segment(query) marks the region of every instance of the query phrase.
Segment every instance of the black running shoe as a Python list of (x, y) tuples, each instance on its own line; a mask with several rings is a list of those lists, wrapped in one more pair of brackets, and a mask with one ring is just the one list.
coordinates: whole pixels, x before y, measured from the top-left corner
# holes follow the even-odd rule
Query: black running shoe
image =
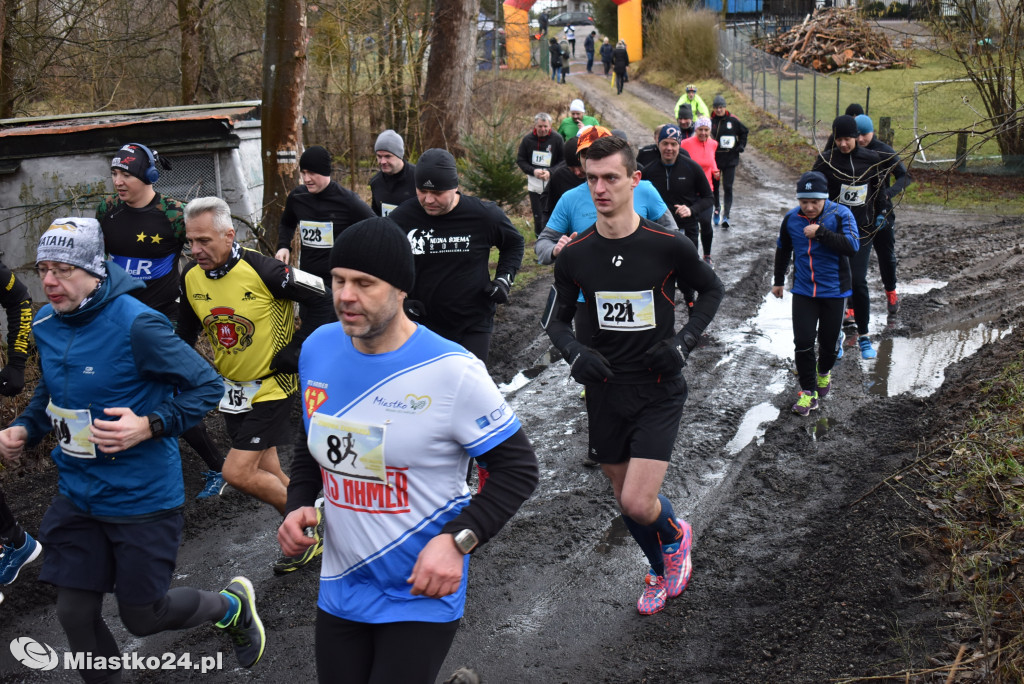
[(215, 623), (215, 626), (225, 631), (231, 637), (238, 662), (242, 667), (249, 668), (256, 664), (263, 654), (266, 642), (264, 629), (256, 610), (254, 591), (251, 583), (247, 578), (239, 576), (234, 578), (220, 594), (238, 599), (239, 609), (232, 618)]

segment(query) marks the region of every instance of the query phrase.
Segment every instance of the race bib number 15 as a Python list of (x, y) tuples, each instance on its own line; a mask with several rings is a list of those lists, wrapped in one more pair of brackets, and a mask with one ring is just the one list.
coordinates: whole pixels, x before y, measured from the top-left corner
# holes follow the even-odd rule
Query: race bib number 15
[(653, 290), (635, 292), (595, 292), (595, 301), (597, 308), (598, 324), (600, 329), (623, 331), (642, 331), (656, 328)]

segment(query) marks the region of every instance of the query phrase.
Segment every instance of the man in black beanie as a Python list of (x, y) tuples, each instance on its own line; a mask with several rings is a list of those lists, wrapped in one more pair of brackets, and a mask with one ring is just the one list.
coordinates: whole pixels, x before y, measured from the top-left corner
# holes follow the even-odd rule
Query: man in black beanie
[[(338, 236), (352, 224), (375, 215), (370, 207), (352, 191), (343, 188), (331, 179), (331, 156), (323, 146), (312, 146), (304, 151), (300, 158), (299, 166), (303, 185), (295, 189), (289, 194), (280, 220), (276, 258), (286, 264), (290, 263), (293, 238), (298, 228), (300, 249), (299, 268), (323, 279), (325, 288), (330, 289), (328, 261), (330, 250)], [(329, 298), (325, 297), (323, 301), (314, 305), (300, 303), (300, 316), (304, 327), (310, 326), (310, 330), (334, 320)]]
[[(304, 400), (300, 438), (295, 441), (285, 518), (277, 536), (285, 556), (302, 556), (314, 543), (303, 530), (318, 523), (318, 513), (313, 503), (322, 487), (326, 500), (326, 527), (315, 632), (315, 661), (321, 682), (333, 678), (341, 661), (351, 681), (434, 682), (457, 631), (465, 604), (469, 554), (499, 531), (532, 493), (539, 478), (535, 454), (515, 414), (510, 410), (479, 358), (406, 317), (402, 304), (414, 282), (414, 259), (405, 233), (386, 218), (375, 218), (352, 225), (337, 241), (330, 256), (334, 307), (341, 324), (324, 325), (305, 341), (300, 359), (299, 384)], [(488, 463), (488, 485), (471, 497), (463, 477), (472, 459)], [(395, 643), (402, 643), (402, 657), (393, 657)], [(430, 180), (445, 184), (442, 173)]]
[(877, 354), (869, 339), (870, 301), (866, 277), (872, 241), (876, 232), (885, 222), (882, 188), (882, 182), (887, 168), (877, 154), (857, 145), (858, 131), (856, 120), (851, 115), (841, 115), (834, 120), (832, 130), (835, 146), (820, 153), (812, 170), (821, 172), (827, 178), (829, 199), (848, 207), (856, 219), (860, 237), (860, 249), (850, 260), (853, 282), (852, 307), (857, 328), (859, 348), (864, 359), (874, 359)]
[[(425, 305), (425, 313), (419, 321), (438, 334), (460, 344), (486, 362), (488, 354), (496, 304), (507, 303), (510, 289), (523, 258), (525, 241), (503, 212), (494, 203), (458, 193), (459, 181), (454, 157), (444, 149), (426, 150), (416, 163), (417, 202), (405, 202), (388, 216), (406, 232), (415, 258), (416, 281), (409, 296)], [(488, 264), (491, 247), (499, 247), (499, 257), (494, 278), (490, 274)]]

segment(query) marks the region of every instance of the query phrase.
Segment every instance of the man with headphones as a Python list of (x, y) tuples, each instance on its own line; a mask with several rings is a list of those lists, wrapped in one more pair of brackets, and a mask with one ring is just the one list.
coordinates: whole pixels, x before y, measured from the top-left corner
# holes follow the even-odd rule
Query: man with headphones
[[(104, 196), (95, 213), (102, 230), (106, 250), (113, 261), (125, 269), (129, 276), (145, 283), (145, 289), (132, 290), (131, 294), (144, 303), (162, 313), (174, 324), (178, 318), (179, 277), (178, 258), (186, 243), (183, 204), (175, 199), (166, 197), (155, 191), (153, 185), (160, 177), (158, 166), (170, 171), (169, 163), (147, 147), (138, 143), (128, 143), (120, 148), (111, 161), (111, 176), (116, 195)], [(206, 483), (197, 498), (205, 498), (221, 494), (226, 485), (221, 473), (224, 459), (201, 423), (184, 432), (183, 437), (207, 465)]]

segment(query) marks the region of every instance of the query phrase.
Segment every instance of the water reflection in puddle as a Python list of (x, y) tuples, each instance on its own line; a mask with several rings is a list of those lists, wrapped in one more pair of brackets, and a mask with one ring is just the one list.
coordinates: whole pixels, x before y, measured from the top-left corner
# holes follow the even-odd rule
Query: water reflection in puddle
[(919, 337), (905, 337), (883, 338), (875, 345), (879, 356), (873, 361), (856, 360), (864, 364), (866, 372), (865, 391), (871, 395), (892, 396), (907, 392), (920, 397), (927, 397), (940, 387), (944, 380), (946, 367), (973, 354), (984, 345), (999, 340), (1012, 332), (1012, 326), (998, 328), (985, 323), (979, 323), (970, 327), (969, 323), (961, 327), (936, 332)]
[[(885, 316), (873, 316), (871, 333), (878, 353), (876, 360), (865, 361), (860, 358), (853, 338), (847, 338), (844, 359), (838, 363), (860, 363), (865, 374), (864, 391), (872, 395), (892, 396), (907, 392), (920, 397), (927, 397), (940, 387), (944, 379), (946, 367), (973, 354), (984, 345), (1012, 333), (1012, 326), (998, 327), (987, 321), (967, 321), (951, 324), (948, 328), (914, 336), (877, 337), (887, 324)], [(793, 339), (791, 315), (791, 294), (787, 291), (782, 301), (768, 294), (756, 316), (748, 321), (750, 329), (733, 333), (728, 343), (755, 344), (758, 348), (791, 362), (793, 358)], [(946, 286), (946, 282), (927, 279), (900, 282), (900, 293), (918, 295)]]
[(779, 415), (779, 409), (766, 402), (762, 402), (747, 410), (740, 423), (733, 437), (725, 446), (726, 452), (734, 456), (753, 440), (760, 440), (765, 432), (765, 425), (775, 420)]

